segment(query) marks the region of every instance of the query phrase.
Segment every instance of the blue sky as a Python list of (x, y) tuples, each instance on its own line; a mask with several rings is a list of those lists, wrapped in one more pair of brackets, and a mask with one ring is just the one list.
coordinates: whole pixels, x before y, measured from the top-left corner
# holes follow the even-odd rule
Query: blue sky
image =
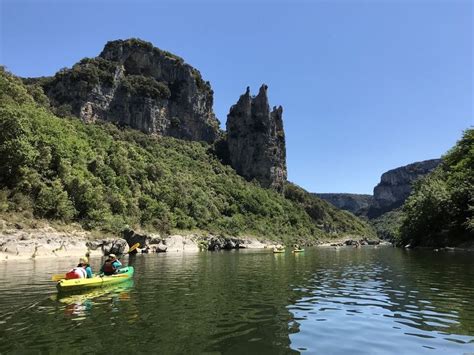
[(459, 139), (463, 130), (473, 125), (473, 2), (457, 0), (417, 0), (249, 1), (155, 1), (85, 0), (79, 1), (1, 0), (1, 33), (0, 62), (15, 74), (22, 76), (52, 75), (61, 67), (69, 67), (82, 58), (97, 56), (108, 40), (138, 37), (183, 57), (189, 63), (199, 69), (215, 90), (214, 109), (224, 128), (228, 110), (249, 85), (255, 95), (263, 82), (268, 85), (271, 105), (283, 105), (289, 179), (310, 191), (370, 193), (384, 171), (416, 161), (439, 157)]

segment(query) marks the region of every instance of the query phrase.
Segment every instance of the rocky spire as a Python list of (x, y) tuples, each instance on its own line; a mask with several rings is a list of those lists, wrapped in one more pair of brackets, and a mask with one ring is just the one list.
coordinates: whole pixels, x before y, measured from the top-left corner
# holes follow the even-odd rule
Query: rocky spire
[(249, 88), (231, 108), (227, 118), (227, 137), (230, 161), (234, 169), (242, 176), (249, 180), (256, 179), (265, 187), (270, 187), (282, 192), (287, 176), (285, 137), (283, 127), (282, 114), (283, 110), (281, 106), (275, 107), (270, 111), (266, 85), (262, 85), (257, 96), (251, 98)]

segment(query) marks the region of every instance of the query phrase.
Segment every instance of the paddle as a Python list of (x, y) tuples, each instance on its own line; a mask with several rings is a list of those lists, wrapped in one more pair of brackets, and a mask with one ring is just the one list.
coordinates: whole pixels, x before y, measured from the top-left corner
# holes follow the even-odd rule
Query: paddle
[[(54, 281), (58, 281), (66, 278), (66, 275), (64, 274), (56, 274), (52, 276), (51, 280)], [(121, 255), (120, 257), (124, 256), (124, 255), (128, 254), (136, 249), (140, 246), (140, 243), (137, 243), (130, 247), (127, 253)]]
[(51, 279), (53, 281), (58, 281), (66, 278), (66, 275), (64, 274), (54, 274)]
[(136, 243), (131, 247), (129, 248), (128, 252), (122, 255), (123, 257), (123, 255), (131, 253), (131, 252), (140, 247), (140, 243)]

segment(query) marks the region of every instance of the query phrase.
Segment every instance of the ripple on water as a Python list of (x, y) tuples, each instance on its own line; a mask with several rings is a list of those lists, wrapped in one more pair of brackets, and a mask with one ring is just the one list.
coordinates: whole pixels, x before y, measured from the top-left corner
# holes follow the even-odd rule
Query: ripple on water
[[(384, 274), (391, 273), (390, 277), (378, 275), (374, 271), (380, 272), (380, 268), (375, 267), (369, 272), (363, 268), (346, 267), (338, 273), (320, 273), (311, 279), (312, 285), (306, 287), (310, 289), (311, 296), (301, 297), (294, 305), (286, 307), (300, 320), (300, 333), (291, 335), (292, 343), (296, 347), (311, 343), (311, 339), (318, 339), (316, 347), (306, 347), (310, 352), (322, 349), (334, 349), (334, 344), (338, 344), (336, 353), (352, 352), (365, 353), (369, 352), (380, 353), (381, 348), (390, 353), (400, 352), (400, 345), (406, 352), (416, 352), (431, 349), (443, 349), (447, 352), (474, 351), (473, 347), (459, 348), (447, 345), (448, 340), (457, 344), (473, 344), (474, 327), (472, 323), (465, 323), (467, 327), (453, 338), (440, 337), (439, 330), (447, 330), (455, 333), (460, 330), (461, 316), (456, 310), (450, 309), (452, 305), (462, 303), (463, 298), (472, 292), (472, 283), (463, 286), (463, 291), (458, 294), (450, 293), (448, 298), (446, 290), (425, 283), (426, 287), (419, 289), (410, 288), (392, 281), (406, 276), (402, 274), (395, 274), (388, 268), (383, 269)], [(344, 342), (351, 345), (341, 345), (337, 337), (344, 333)], [(473, 309), (463, 307), (468, 315), (473, 314)], [(361, 333), (371, 336), (364, 339), (359, 339)], [(393, 339), (388, 343), (381, 344), (385, 338)], [(324, 322), (325, 325), (317, 326), (318, 322)], [(365, 349), (361, 344), (366, 344)]]
[[(396, 249), (325, 250), (308, 248), (304, 255), (282, 255), (276, 258), (269, 252), (203, 253), (181, 256), (171, 254), (139, 256), (132, 260), (137, 271), (131, 286), (95, 294), (58, 299), (49, 278), (52, 273), (59, 273), (69, 266), (69, 262), (23, 264), (0, 271), (6, 282), (0, 283), (0, 335), (9, 341), (0, 343), (0, 353), (50, 352), (65, 353), (92, 352), (121, 352), (131, 343), (136, 351), (170, 353), (252, 353), (267, 354), (304, 352), (337, 354), (462, 353), (474, 352), (474, 306), (471, 301), (474, 290), (474, 266), (472, 258), (454, 257), (442, 260), (434, 259), (428, 254), (406, 253)], [(112, 327), (114, 338), (107, 337)], [(93, 261), (96, 269), (101, 260)]]

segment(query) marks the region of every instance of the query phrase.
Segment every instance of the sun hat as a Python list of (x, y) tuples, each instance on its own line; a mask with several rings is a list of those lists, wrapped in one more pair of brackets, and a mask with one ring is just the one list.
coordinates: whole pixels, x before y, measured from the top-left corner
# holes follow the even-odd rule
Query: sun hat
[(88, 258), (84, 256), (80, 258), (80, 262), (83, 262), (87, 264), (88, 262)]

